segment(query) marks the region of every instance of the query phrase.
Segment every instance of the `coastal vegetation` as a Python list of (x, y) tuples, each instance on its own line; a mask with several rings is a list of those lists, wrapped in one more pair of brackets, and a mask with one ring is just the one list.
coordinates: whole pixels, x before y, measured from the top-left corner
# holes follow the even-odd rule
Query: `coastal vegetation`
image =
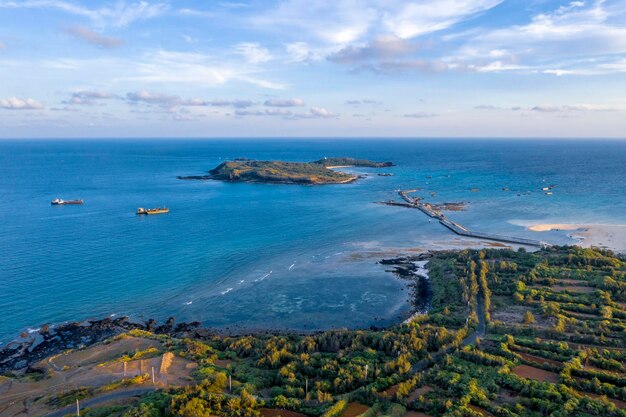
[(308, 185), (347, 183), (354, 181), (360, 176), (332, 170), (331, 167), (366, 167), (377, 168), (393, 166), (392, 162), (375, 162), (361, 159), (345, 158), (325, 158), (312, 162), (260, 161), (240, 158), (222, 163), (215, 168), (209, 171), (209, 175), (180, 177), (180, 179), (210, 179), (228, 181), (233, 181), (294, 184), (310, 184)]
[[(290, 333), (237, 336), (218, 335), (198, 329), (186, 331), (184, 335), (133, 330), (131, 336), (159, 341), (158, 351), (169, 351), (176, 357), (196, 365), (187, 384), (165, 387), (144, 397), (138, 404), (125, 406), (112, 415), (131, 417), (330, 416), (535, 417), (586, 417), (597, 416), (626, 417), (626, 260), (608, 251), (573, 247), (550, 247), (533, 253), (503, 249), (490, 249), (432, 253), (428, 260), (429, 288), (424, 290), (424, 281), (416, 281), (415, 293), (430, 296), (429, 313), (414, 316), (410, 321), (387, 329), (336, 330), (304, 335)], [(408, 277), (411, 263), (424, 257), (383, 261)], [(126, 359), (154, 354), (146, 349), (124, 354)], [(103, 415), (97, 408), (83, 412), (85, 416)]]

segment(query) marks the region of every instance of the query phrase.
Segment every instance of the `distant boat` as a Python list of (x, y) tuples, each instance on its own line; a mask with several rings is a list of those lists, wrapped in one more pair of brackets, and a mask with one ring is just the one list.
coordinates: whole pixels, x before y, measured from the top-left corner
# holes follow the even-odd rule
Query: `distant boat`
[(169, 213), (169, 208), (161, 207), (163, 208), (154, 208), (148, 209), (142, 208), (138, 208), (136, 214), (139, 215), (149, 215), (160, 214)]
[(82, 199), (74, 200), (67, 200), (67, 201), (57, 198), (51, 201), (51, 205), (81, 205), (85, 203)]
[(545, 195), (553, 195), (553, 192), (545, 192)]

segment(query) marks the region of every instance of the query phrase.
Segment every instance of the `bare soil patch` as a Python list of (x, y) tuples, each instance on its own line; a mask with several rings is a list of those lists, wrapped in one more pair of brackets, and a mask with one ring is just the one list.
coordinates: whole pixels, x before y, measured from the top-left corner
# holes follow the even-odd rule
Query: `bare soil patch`
[(558, 383), (558, 374), (530, 366), (526, 365), (520, 365), (511, 370), (514, 374), (520, 377), (531, 379), (544, 382)]
[(399, 384), (397, 384), (395, 385), (390, 387), (383, 391), (383, 395), (390, 397), (394, 397), (396, 394), (399, 388)]
[(528, 361), (531, 362), (541, 365), (545, 363), (561, 367), (563, 365), (562, 362), (541, 357), (520, 352), (515, 352), (518, 354), (523, 358)]
[[(626, 402), (619, 400), (607, 397), (607, 400), (611, 402), (616, 405), (617, 408), (622, 409), (626, 409)], [(602, 396), (597, 394), (577, 391), (581, 395), (596, 399), (598, 399), (602, 398)]]
[(596, 319), (599, 317), (598, 315), (586, 313), (576, 312), (566, 310), (562, 310), (564, 314), (565, 314), (571, 317), (576, 318), (583, 320), (586, 318), (592, 319)]
[[(196, 364), (186, 359), (169, 354), (161, 355), (150, 358), (128, 361), (125, 368), (124, 363), (115, 360), (126, 354), (133, 354), (138, 350), (144, 350), (152, 347), (162, 349), (161, 343), (151, 339), (128, 337), (105, 344), (98, 344), (79, 351), (75, 351), (42, 360), (37, 366), (50, 374), (50, 377), (38, 381), (9, 379), (1, 384), (0, 395), (0, 416), (13, 415), (18, 411), (30, 416), (46, 415), (50, 408), (45, 399), (52, 394), (57, 394), (81, 387), (97, 388), (124, 379), (140, 375), (151, 374), (154, 367), (156, 385), (162, 387), (187, 385), (193, 381), (191, 375)], [(152, 385), (150, 379), (142, 385)]]
[(354, 403), (349, 403), (348, 405), (340, 415), (340, 417), (356, 417), (366, 412), (369, 408), (369, 407), (362, 404), (356, 403), (352, 402)]
[(519, 397), (512, 392), (508, 390), (504, 389), (497, 396), (497, 402), (502, 403), (515, 403), (519, 401)]
[[(601, 350), (616, 351), (621, 352), (626, 350), (626, 349), (622, 348), (610, 347), (598, 345), (588, 344), (576, 343), (570, 342), (566, 342), (569, 348), (576, 350), (583, 350), (589, 348), (595, 348)], [(559, 343), (563, 341), (555, 340), (545, 340)]]
[(557, 284), (555, 285), (570, 286), (590, 287), (594, 287), (587, 280), (581, 279), (567, 279), (559, 278), (561, 279), (556, 279)]
[(216, 359), (214, 362), (215, 365), (220, 366), (218, 367), (226, 368), (233, 363), (233, 361), (229, 359)]
[(603, 369), (589, 365), (585, 365), (583, 369), (598, 372), (603, 372), (611, 374), (618, 376), (622, 376), (623, 378), (624, 374), (623, 373), (615, 370)]
[(430, 386), (426, 385), (425, 386), (418, 388), (412, 392), (410, 394), (407, 399), (408, 402), (412, 402), (419, 398), (419, 397), (435, 390)]
[(261, 416), (266, 417), (307, 417), (306, 415), (299, 413), (287, 410), (261, 408), (260, 410)]
[(299, 413), (287, 410), (261, 408), (259, 411), (263, 417), (307, 417), (306, 415)]
[(517, 324), (522, 323), (526, 311), (530, 311), (534, 315), (535, 319), (534, 325), (542, 327), (548, 327), (554, 325), (555, 320), (552, 318), (545, 318), (536, 310), (530, 306), (510, 305), (510, 300), (503, 300), (503, 302), (498, 302), (496, 308), (492, 309), (491, 316), (492, 320), (499, 321), (509, 324)]
[(132, 337), (128, 336), (106, 344), (99, 344), (83, 350), (73, 351), (50, 358), (48, 363), (59, 369), (66, 367), (80, 367), (99, 364), (109, 362), (119, 358), (126, 354), (132, 355), (137, 351), (145, 350), (153, 347), (158, 349), (162, 346), (160, 342), (156, 340)]
[(575, 293), (584, 293), (584, 294), (593, 292), (596, 289), (593, 287), (583, 286), (565, 285), (567, 286), (557, 285), (553, 285), (555, 286), (549, 287), (554, 291), (558, 291), (560, 292), (565, 291)]
[(492, 414), (485, 410), (477, 406), (470, 404), (467, 406), (472, 409), (472, 410), (481, 414), (486, 417), (494, 417), (493, 414)]

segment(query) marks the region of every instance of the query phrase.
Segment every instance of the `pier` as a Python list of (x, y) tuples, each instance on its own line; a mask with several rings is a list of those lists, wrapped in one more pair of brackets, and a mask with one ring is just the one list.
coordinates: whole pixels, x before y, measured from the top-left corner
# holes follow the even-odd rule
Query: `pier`
[(447, 218), (441, 211), (437, 210), (430, 204), (421, 202), (420, 198), (412, 197), (408, 194), (416, 190), (406, 190), (404, 191), (398, 191), (399, 194), (406, 203), (391, 201), (382, 203), (387, 205), (407, 207), (408, 208), (415, 208), (421, 211), (431, 218), (438, 220), (438, 222), (453, 232), (458, 235), (481, 239), (510, 243), (520, 244), (529, 246), (544, 247), (551, 246), (545, 242), (531, 239), (515, 237), (494, 234), (474, 231), (470, 230), (462, 225)]

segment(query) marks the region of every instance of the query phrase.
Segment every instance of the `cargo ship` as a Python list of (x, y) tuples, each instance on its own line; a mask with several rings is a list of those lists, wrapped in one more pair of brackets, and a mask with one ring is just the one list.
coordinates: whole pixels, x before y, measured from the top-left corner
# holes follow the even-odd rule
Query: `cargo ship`
[(81, 205), (85, 202), (81, 199), (75, 200), (64, 200), (57, 198), (51, 201), (51, 205)]
[(142, 214), (149, 215), (160, 214), (169, 213), (169, 208), (168, 208), (162, 207), (164, 208), (154, 208), (148, 209), (142, 208), (138, 208), (136, 214), (139, 215), (144, 215)]

